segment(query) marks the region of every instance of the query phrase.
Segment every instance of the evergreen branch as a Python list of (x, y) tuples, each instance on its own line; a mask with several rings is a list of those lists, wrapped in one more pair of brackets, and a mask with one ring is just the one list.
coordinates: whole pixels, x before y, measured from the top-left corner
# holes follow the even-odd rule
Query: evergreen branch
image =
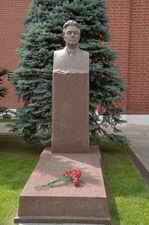
[(94, 121), (98, 128), (99, 132), (103, 131), (101, 132), (106, 135), (107, 134), (105, 130), (101, 128), (101, 127), (96, 120), (91, 114), (91, 112), (89, 115), (92, 120)]

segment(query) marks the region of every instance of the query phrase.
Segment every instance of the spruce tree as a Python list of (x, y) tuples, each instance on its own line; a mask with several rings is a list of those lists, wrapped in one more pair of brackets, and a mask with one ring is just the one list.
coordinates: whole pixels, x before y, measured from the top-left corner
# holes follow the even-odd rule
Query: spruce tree
[[(7, 88), (3, 86), (3, 84), (2, 77), (8, 73), (8, 70), (4, 68), (1, 68), (0, 66), (0, 100), (4, 97), (6, 96), (7, 92)], [(0, 113), (2, 113), (6, 112), (7, 108), (3, 106), (0, 104)]]
[[(120, 114), (122, 113), (122, 109), (118, 107), (116, 102), (121, 100), (121, 94), (124, 89), (124, 86), (114, 65), (116, 54), (110, 49), (106, 43), (110, 40), (108, 21), (106, 14), (106, 5), (105, 0), (33, 0), (28, 14), (25, 20), (25, 31), (22, 36), (22, 48), (17, 51), (20, 57), (20, 67), (14, 72), (12, 81), (15, 86), (16, 95), (23, 100), (24, 105), (21, 109), (17, 109), (17, 112), (19, 119), (13, 128), (13, 130), (23, 136), (25, 140), (29, 142), (38, 141), (44, 145), (50, 144), (51, 124), (51, 117), (52, 95), (51, 91), (52, 79), (53, 52), (64, 47), (64, 41), (62, 35), (62, 28), (64, 23), (71, 19), (76, 20), (81, 26), (81, 33), (80, 48), (90, 52), (90, 134), (92, 137), (97, 134), (100, 136), (107, 136), (104, 127), (111, 126), (114, 132), (118, 131), (116, 125), (121, 123)], [(95, 113), (96, 105), (101, 105), (98, 111), (99, 116)], [(110, 138), (115, 138), (115, 135), (109, 135)]]

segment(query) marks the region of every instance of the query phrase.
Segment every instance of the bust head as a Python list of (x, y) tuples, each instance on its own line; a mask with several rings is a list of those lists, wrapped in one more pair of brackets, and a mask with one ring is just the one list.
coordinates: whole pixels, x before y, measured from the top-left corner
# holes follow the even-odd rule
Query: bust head
[(81, 34), (80, 26), (76, 21), (70, 20), (66, 22), (63, 27), (63, 34), (66, 45), (67, 46), (70, 48), (74, 48), (73, 49), (77, 47), (80, 39), (80, 32)]

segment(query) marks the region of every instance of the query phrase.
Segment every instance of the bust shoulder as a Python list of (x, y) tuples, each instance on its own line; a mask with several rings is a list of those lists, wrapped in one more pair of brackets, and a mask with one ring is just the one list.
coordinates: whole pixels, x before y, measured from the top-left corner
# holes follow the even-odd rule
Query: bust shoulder
[[(67, 54), (66, 46), (65, 48), (58, 50), (54, 51), (54, 57), (57, 57)], [(86, 51), (79, 48), (78, 49), (78, 54), (82, 56), (83, 57), (89, 57), (89, 52)]]
[(64, 50), (64, 48), (59, 50), (54, 51), (54, 56), (61, 55), (63, 54)]
[(89, 52), (84, 50), (80, 49), (80, 53), (84, 56), (89, 57)]
[(56, 50), (54, 53), (53, 70), (55, 72), (62, 72), (81, 73), (88, 73), (89, 69), (89, 52), (83, 50), (79, 48), (75, 49), (74, 52), (70, 52), (72, 54), (69, 54), (69, 50), (66, 47), (60, 50)]

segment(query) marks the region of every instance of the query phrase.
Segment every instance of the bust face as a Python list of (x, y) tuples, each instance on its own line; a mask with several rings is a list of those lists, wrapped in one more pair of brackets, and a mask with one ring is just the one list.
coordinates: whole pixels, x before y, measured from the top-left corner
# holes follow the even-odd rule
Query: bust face
[(66, 43), (66, 45), (68, 45), (70, 47), (75, 47), (76, 45), (76, 48), (78, 44), (80, 39), (80, 29), (75, 26), (70, 26), (68, 27), (67, 27), (64, 33), (64, 39)]

